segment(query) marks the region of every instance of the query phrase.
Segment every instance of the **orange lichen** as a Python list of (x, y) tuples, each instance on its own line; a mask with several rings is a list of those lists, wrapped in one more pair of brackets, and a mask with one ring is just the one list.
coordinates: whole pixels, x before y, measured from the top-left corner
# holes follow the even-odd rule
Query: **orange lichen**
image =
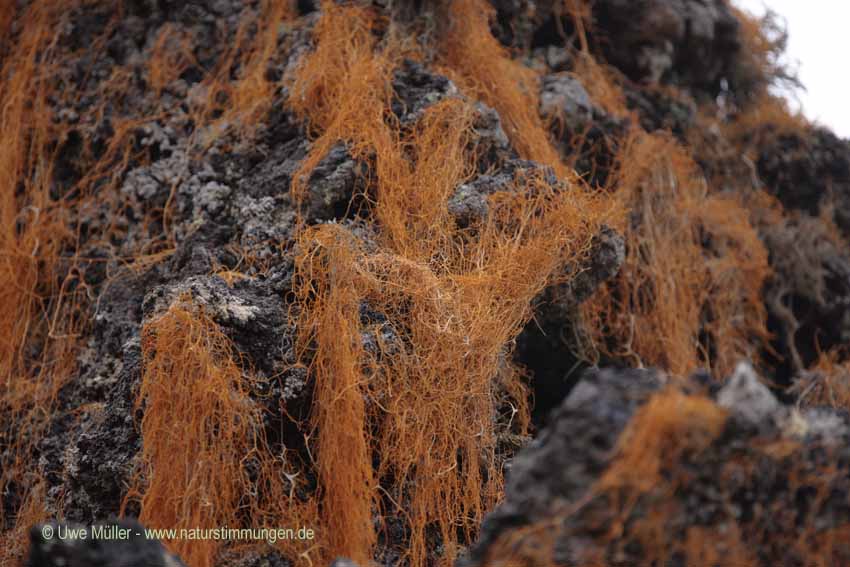
[[(136, 408), (145, 408), (141, 428), (143, 442), (142, 456), (146, 483), (141, 500), (140, 521), (153, 528), (182, 528), (230, 526), (238, 525), (238, 507), (249, 482), (243, 463), (254, 448), (258, 425), (261, 421), (256, 405), (248, 397), (248, 385), (241, 369), (232, 358), (226, 338), (208, 317), (175, 304), (166, 313), (145, 325), (143, 335), (144, 368)], [(169, 544), (190, 566), (210, 566), (220, 542), (212, 540), (194, 542), (178, 539)]]
[(52, 142), (62, 131), (51, 122), (52, 112), (48, 100), (52, 68), (55, 64), (52, 51), (58, 14), (55, 8), (35, 2), (21, 14), (19, 22), (28, 31), (19, 35), (4, 60), (0, 78), (0, 129), (7, 139), (0, 149), (0, 325), (0, 445), (4, 448), (2, 470), (0, 474), (0, 494), (21, 505), (11, 518), (6, 516), (6, 506), (0, 506), (0, 526), (13, 527), (8, 554), (17, 554), (25, 541), (23, 534), (35, 517), (31, 512), (43, 487), (31, 461), (33, 448), (39, 443), (56, 402), (59, 390), (71, 376), (75, 363), (73, 346), (80, 328), (78, 295), (69, 291), (70, 281), (78, 275), (67, 271), (74, 258), (59, 259), (61, 247), (73, 238), (68, 228), (66, 211), (68, 204), (51, 196), (51, 182), (55, 152)]
[(308, 175), (337, 141), (346, 141), (351, 154), (357, 158), (365, 158), (372, 152), (386, 152), (393, 146), (392, 131), (385, 123), (393, 118), (386, 111), (391, 97), (390, 76), (392, 65), (387, 49), (375, 54), (376, 40), (373, 33), (376, 23), (373, 15), (363, 8), (353, 6), (335, 7), (326, 2), (323, 6), (323, 16), (315, 26), (316, 49), (300, 63), (292, 80), (289, 105), (301, 119), (306, 121), (309, 131), (314, 138), (310, 152), (293, 181), (292, 194), (297, 200), (303, 197)]
[(199, 133), (203, 133), (202, 147), (207, 146), (227, 131), (234, 131), (246, 137), (271, 108), (278, 82), (270, 77), (268, 72), (274, 58), (280, 53), (279, 36), (282, 27), (294, 19), (297, 12), (294, 0), (262, 0), (255, 17), (246, 17), (241, 20), (236, 36), (220, 57), (215, 69), (202, 81), (206, 94), (206, 102), (197, 114), (196, 121)]
[[(377, 484), (372, 464), (369, 424), (366, 415), (365, 394), (368, 388), (367, 379), (361, 372), (363, 356), (359, 325), (360, 298), (357, 283), (357, 274), (351, 242), (336, 242), (337, 239), (352, 239), (343, 231), (330, 229), (316, 235), (317, 241), (311, 243), (309, 254), (299, 260), (300, 272), (310, 275), (299, 292), (310, 316), (300, 324), (302, 341), (315, 341), (311, 370), (317, 377), (311, 421), (317, 440), (315, 444), (323, 527), (326, 532), (326, 544), (331, 554), (345, 554), (360, 562), (369, 561), (377, 538), (372, 521), (372, 515), (377, 503)], [(308, 303), (311, 296), (316, 296), (320, 300)]]
[[(529, 421), (522, 384), (508, 361), (508, 346), (530, 315), (530, 303), (557, 270), (574, 263), (586, 253), (604, 210), (578, 187), (551, 188), (539, 173), (529, 172), (516, 180), (516, 186), (491, 196), (487, 218), (466, 229), (459, 228), (446, 208), (449, 195), (475, 169), (470, 148), (472, 112), (465, 102), (452, 98), (430, 106), (416, 125), (403, 129), (391, 118), (389, 76), (393, 63), (372, 37), (374, 22), (365, 9), (327, 5), (316, 29), (317, 47), (301, 64), (292, 83), (292, 105), (308, 123), (316, 140), (293, 188), (296, 197), (304, 193), (306, 176), (332, 145), (343, 140), (353, 155), (374, 161), (369, 211), (376, 224), (376, 250), (368, 251), (349, 230), (333, 224), (314, 228), (302, 234), (297, 269), (301, 356), (310, 360), (317, 391), (312, 419), (325, 523), (363, 524), (380, 508), (403, 517), (411, 533), (404, 552), (414, 565), (424, 565), (429, 551), (425, 531), (430, 525), (440, 531), (445, 552), (440, 562), (451, 563), (460, 541), (470, 541), (484, 512), (495, 503), (502, 484), (497, 466), (495, 412), (506, 396), (519, 410), (515, 423), (522, 428)], [(374, 536), (367, 527), (356, 535), (335, 535), (328, 552), (371, 558)], [(366, 325), (359, 318), (363, 305), (386, 317), (392, 329)], [(368, 331), (377, 336), (375, 349), (365, 349), (361, 336)], [(343, 445), (350, 454), (343, 471), (337, 453)], [(370, 474), (372, 461), (378, 463), (374, 478)]]
[(511, 58), (508, 52), (491, 33), (489, 23), (495, 13), (493, 6), (485, 0), (454, 0), (450, 6), (450, 25), (441, 40), (441, 61), (448, 76), (460, 85), (461, 89), (492, 107), (499, 113), (505, 132), (520, 155), (524, 158), (534, 160), (554, 168), (559, 176), (574, 178), (575, 174), (563, 164), (549, 137), (547, 128), (539, 114), (539, 78), (536, 71)]
[[(686, 394), (675, 386), (669, 386), (641, 406), (620, 435), (612, 461), (589, 491), (575, 502), (552, 503), (552, 509), (529, 525), (505, 531), (493, 545), (481, 565), (489, 567), (555, 567), (554, 555), (558, 539), (570, 536), (569, 524), (596, 520), (580, 518), (583, 508), (602, 502), (602, 508), (591, 514), (603, 514), (605, 528), (594, 545), (587, 546), (575, 560), (577, 565), (593, 567), (609, 564), (606, 545), (616, 545), (625, 540), (640, 542), (643, 557), (639, 565), (660, 565), (671, 557), (673, 550), (684, 551), (687, 565), (709, 566), (711, 554), (725, 549), (730, 557), (747, 558), (735, 529), (721, 540), (705, 541), (699, 529), (689, 529), (686, 542), (672, 540), (668, 520), (676, 511), (674, 496), (679, 480), (675, 473), (683, 459), (697, 456), (708, 448), (720, 433), (727, 417), (727, 413), (708, 398)], [(638, 519), (629, 518), (635, 503), (644, 496), (649, 500)]]
[(798, 397), (799, 403), (805, 406), (823, 406), (841, 409), (850, 410), (850, 363), (843, 349), (838, 348), (827, 352), (822, 352), (816, 362), (799, 376), (793, 388)]
[[(263, 428), (262, 410), (250, 394), (252, 377), (239, 364), (229, 340), (209, 316), (179, 298), (168, 310), (146, 324), (142, 331), (143, 373), (135, 408), (145, 410), (141, 425), (142, 444), (142, 469), (124, 504), (138, 498), (141, 508), (139, 519), (149, 527), (158, 529), (229, 528), (256, 526), (262, 528), (296, 525), (290, 522), (311, 520), (308, 506), (292, 500), (292, 487), (287, 488), (280, 473), (287, 463), (270, 455)], [(179, 537), (166, 543), (191, 567), (210, 567), (224, 541), (211, 538), (199, 540)], [(287, 541), (280, 544), (287, 551), (304, 552), (293, 541)], [(274, 520), (272, 524), (257, 524), (264, 520)]]
[(625, 263), (615, 281), (605, 285), (583, 308), (601, 350), (637, 366), (654, 365), (684, 375), (702, 364), (712, 368), (719, 377), (729, 372), (740, 357), (757, 355), (758, 345), (767, 338), (765, 309), (759, 295), (768, 272), (767, 253), (750, 223), (746, 209), (734, 197), (709, 194), (706, 184), (685, 152), (667, 137), (640, 133), (632, 135), (622, 152), (615, 185), (616, 196), (630, 212), (630, 223), (624, 227), (627, 249)]
[(706, 449), (719, 434), (726, 420), (727, 412), (707, 397), (686, 394), (673, 385), (654, 396), (636, 412), (617, 442), (617, 456), (597, 482), (595, 489), (600, 492), (625, 489), (645, 493), (657, 487), (662, 480), (662, 471), (666, 467), (681, 460), (685, 451), (698, 452)]

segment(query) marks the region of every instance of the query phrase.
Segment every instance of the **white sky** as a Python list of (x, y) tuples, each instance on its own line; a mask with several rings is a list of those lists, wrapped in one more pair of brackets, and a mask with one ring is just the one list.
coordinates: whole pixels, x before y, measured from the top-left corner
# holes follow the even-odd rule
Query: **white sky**
[(850, 28), (850, 0), (733, 0), (734, 4), (756, 15), (763, 15), (766, 6), (779, 14), (786, 20), (789, 33), (788, 59), (799, 63), (799, 76), (807, 91), (800, 91), (799, 96), (805, 114), (811, 119), (832, 129), (842, 138), (850, 138)]

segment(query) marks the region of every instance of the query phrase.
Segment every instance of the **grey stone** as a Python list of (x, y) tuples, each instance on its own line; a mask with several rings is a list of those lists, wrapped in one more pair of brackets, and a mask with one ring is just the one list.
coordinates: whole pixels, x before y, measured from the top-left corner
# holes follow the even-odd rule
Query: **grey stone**
[(590, 97), (584, 87), (578, 79), (568, 74), (556, 74), (543, 77), (540, 98), (540, 113), (544, 116), (554, 116), (561, 117), (570, 129), (577, 131), (586, 127), (593, 117), (593, 105)]
[(745, 362), (740, 362), (737, 366), (733, 374), (717, 394), (717, 401), (719, 405), (732, 411), (755, 424), (761, 423), (775, 416), (780, 408), (780, 404), (770, 391), (759, 379), (751, 365)]

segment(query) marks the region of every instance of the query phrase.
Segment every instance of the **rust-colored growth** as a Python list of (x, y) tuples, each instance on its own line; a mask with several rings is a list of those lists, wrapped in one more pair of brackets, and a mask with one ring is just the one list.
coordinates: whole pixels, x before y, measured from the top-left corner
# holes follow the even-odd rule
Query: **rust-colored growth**
[(839, 409), (850, 410), (850, 363), (843, 349), (834, 349), (828, 352), (821, 353), (817, 361), (798, 378), (794, 386), (795, 391), (801, 404), (808, 407), (815, 406), (824, 406)]
[[(248, 396), (248, 387), (242, 371), (233, 359), (229, 342), (214, 322), (201, 312), (176, 303), (166, 312), (144, 326), (142, 340), (144, 367), (136, 407), (145, 409), (141, 425), (145, 486), (142, 493), (140, 521), (153, 528), (184, 528), (234, 526), (239, 524), (237, 513), (248, 480), (242, 462), (254, 449), (260, 421), (257, 408)], [(169, 544), (191, 567), (209, 567), (221, 542), (211, 540), (193, 541), (178, 539)]]
[[(408, 521), (411, 531), (408, 553), (414, 565), (425, 565), (427, 551), (425, 528), (433, 523), (440, 529), (446, 551), (443, 560), (448, 565), (455, 555), (459, 528), (470, 540), (485, 511), (494, 504), (501, 488), (501, 473), (495, 466), (495, 407), (503, 395), (518, 407), (520, 429), (528, 422), (525, 394), (515, 372), (507, 364), (506, 346), (529, 316), (529, 304), (558, 266), (583, 252), (591, 234), (587, 227), (561, 225), (579, 216), (573, 202), (554, 199), (555, 205), (518, 195), (502, 195), (494, 201), (493, 220), (481, 228), (481, 236), (453, 266), (439, 263), (444, 259), (434, 253), (432, 262), (418, 262), (390, 250), (369, 255), (358, 249), (346, 229), (332, 225), (315, 228), (303, 236), (305, 255), (299, 262), (300, 299), (307, 319), (300, 324), (302, 349), (313, 346), (313, 367), (318, 391), (313, 419), (319, 438), (317, 456), (327, 512), (352, 525), (346, 514), (367, 515), (382, 493), (388, 495)], [(393, 338), (378, 339), (378, 353), (365, 352), (360, 333), (369, 330), (381, 337), (382, 328), (363, 329), (359, 317), (361, 303), (392, 321)], [(385, 492), (370, 485), (368, 454), (362, 455), (360, 432), (377, 432), (367, 443), (379, 461), (377, 479), (394, 479)], [(335, 543), (349, 548), (331, 547), (333, 553), (368, 554), (369, 538)], [(336, 461), (353, 450), (358, 458), (349, 455), (344, 464)], [(346, 496), (344, 501), (329, 498), (329, 493)], [(371, 400), (366, 408), (361, 405), (364, 394)]]
[(742, 111), (736, 114), (733, 119), (722, 124), (722, 131), (725, 137), (733, 143), (735, 147), (753, 162), (757, 162), (759, 149), (782, 135), (796, 135), (807, 139), (812, 126), (801, 112), (792, 110), (789, 106), (787, 101), (769, 94), (764, 94), (757, 98)]
[(518, 153), (524, 158), (534, 160), (554, 168), (560, 177), (574, 178), (575, 174), (562, 163), (558, 152), (549, 139), (548, 129), (539, 115), (539, 78), (537, 72), (519, 62), (512, 59), (507, 51), (491, 33), (489, 23), (495, 12), (493, 7), (487, 0), (453, 0), (450, 7), (450, 24), (442, 39), (441, 47), (442, 61), (445, 72), (467, 92), (497, 110), (502, 119), (505, 131)]
[(700, 364), (708, 365), (718, 377), (728, 374), (738, 357), (757, 355), (757, 345), (766, 338), (766, 315), (758, 294), (768, 273), (767, 254), (750, 223), (746, 209), (732, 197), (711, 195), (691, 159), (668, 137), (637, 132), (631, 136), (622, 152), (615, 185), (616, 195), (625, 209), (631, 211), (628, 225), (624, 227), (627, 249), (626, 260), (616, 280), (603, 286), (582, 308), (602, 351), (629, 361), (636, 366), (659, 366), (679, 375), (687, 374)]
[(454, 221), (447, 212), (446, 201), (458, 182), (469, 174), (473, 167), (463, 150), (470, 135), (471, 110), (455, 98), (437, 105), (410, 134), (415, 143), (400, 140), (402, 134), (390, 110), (392, 91), (389, 79), (394, 63), (387, 54), (393, 46), (377, 52), (371, 30), (375, 24), (371, 15), (361, 8), (328, 6), (316, 29), (317, 47), (299, 67), (292, 81), (291, 106), (308, 124), (315, 139), (310, 152), (293, 181), (292, 192), (296, 199), (302, 197), (309, 174), (335, 142), (346, 141), (350, 153), (357, 159), (375, 159), (374, 178), (378, 180), (374, 194), (379, 204), (373, 208), (373, 214), (382, 227), (381, 236), (387, 245), (412, 259), (426, 261), (434, 249), (447, 249)]
[(203, 84), (206, 88), (206, 102), (196, 116), (197, 125), (207, 136), (201, 141), (203, 146), (209, 145), (219, 136), (231, 129), (242, 135), (248, 135), (271, 106), (277, 83), (268, 76), (269, 64), (279, 52), (278, 39), (281, 26), (290, 21), (298, 14), (294, 0), (263, 0), (255, 17), (243, 17), (233, 42), (220, 57), (215, 70), (204, 79)]
[[(296, 294), (301, 308), (300, 355), (311, 362), (318, 392), (313, 413), (324, 522), (345, 523), (348, 530), (374, 515), (376, 503), (405, 519), (411, 535), (404, 551), (413, 565), (425, 565), (429, 553), (425, 528), (439, 529), (445, 551), (441, 563), (451, 564), (460, 540), (471, 540), (485, 511), (496, 502), (502, 483), (495, 453), (497, 405), (506, 398), (519, 409), (514, 424), (520, 431), (528, 422), (526, 396), (516, 370), (510, 367), (508, 345), (530, 315), (530, 302), (557, 270), (584, 255), (601, 222), (603, 207), (578, 187), (551, 188), (537, 172), (516, 180), (516, 187), (490, 197), (488, 219), (461, 231), (447, 211), (447, 198), (474, 169), (469, 153), (472, 112), (464, 101), (451, 99), (432, 105), (414, 127), (401, 129), (390, 114), (392, 59), (377, 47), (371, 33), (374, 22), (366, 10), (327, 3), (316, 29), (316, 50), (303, 60), (291, 84), (291, 104), (308, 123), (316, 140), (292, 191), (298, 196), (310, 171), (334, 143), (346, 141), (353, 155), (374, 160), (373, 199), (369, 211), (376, 222), (377, 251), (367, 251), (346, 228), (331, 224), (307, 230), (301, 237)], [(371, 557), (374, 535), (367, 527), (358, 533), (331, 535), (327, 553)], [(385, 316), (391, 329), (360, 322), (362, 305)], [(367, 330), (377, 337), (377, 347), (367, 350), (359, 341)], [(371, 459), (378, 460), (374, 479), (370, 474)], [(346, 465), (337, 460), (348, 451)]]
[[(530, 525), (507, 531), (495, 542), (483, 564), (489, 567), (555, 567), (554, 554), (559, 538), (570, 537), (568, 528), (573, 518), (579, 526), (585, 521), (596, 522), (593, 518), (581, 518), (582, 509), (596, 501), (604, 503), (604, 526), (610, 530), (574, 560), (583, 567), (600, 567), (610, 563), (605, 546), (622, 541), (623, 536), (640, 542), (643, 558), (640, 565), (663, 565), (676, 549), (684, 552), (688, 565), (709, 567), (714, 565), (711, 559), (720, 550), (725, 550), (724, 558), (747, 558), (735, 526), (723, 539), (703, 540), (704, 532), (696, 528), (689, 528), (685, 542), (672, 539), (668, 519), (674, 516), (676, 505), (673, 495), (676, 489), (677, 475), (668, 473), (678, 468), (683, 458), (694, 456), (707, 449), (720, 433), (726, 421), (727, 413), (708, 398), (686, 394), (676, 386), (670, 386), (651, 398), (632, 418), (618, 440), (615, 456), (608, 468), (584, 497), (577, 501), (565, 503)], [(645, 496), (651, 503), (642, 508), (641, 517), (626, 524), (635, 503)], [(734, 563), (747, 566), (748, 562)]]
[[(125, 498), (124, 506), (137, 499), (141, 507), (140, 521), (156, 529), (229, 528), (316, 528), (316, 509), (313, 503), (300, 501), (297, 495), (297, 468), (287, 460), (286, 448), (273, 455), (266, 439), (260, 405), (249, 396), (251, 372), (239, 366), (232, 343), (213, 320), (186, 298), (180, 298), (165, 312), (146, 324), (142, 332), (144, 368), (135, 408), (144, 410), (141, 429), (143, 444), (141, 469)], [(225, 540), (179, 538), (166, 543), (191, 567), (211, 567)], [(275, 542), (277, 548), (293, 557), (305, 557), (314, 542), (282, 539)]]
[(702, 325), (707, 337), (701, 346), (703, 353), (701, 359), (707, 360), (716, 377), (727, 376), (742, 357), (757, 361), (760, 347), (768, 344), (767, 313), (761, 294), (765, 282), (771, 272), (768, 261), (768, 252), (751, 223), (749, 211), (738, 197), (730, 195), (713, 195), (697, 206), (698, 220), (704, 239), (704, 262), (708, 280)]
[(170, 24), (163, 25), (155, 42), (148, 63), (148, 86), (159, 96), (164, 88), (179, 77), (192, 63), (192, 57), (189, 38), (182, 35)]
[[(50, 197), (54, 151), (51, 142), (61, 134), (51, 121), (52, 112), (47, 99), (54, 63), (53, 45), (57, 12), (50, 4), (34, 3), (20, 14), (18, 21), (21, 30), (3, 61), (0, 79), (0, 129), (6, 138), (0, 150), (0, 444), (5, 448), (0, 472), (0, 494), (9, 499), (0, 508), (0, 526), (13, 526), (7, 551), (10, 556), (19, 553), (26, 540), (24, 534), (33, 518), (34, 502), (40, 498), (32, 451), (42, 437), (60, 389), (70, 376), (75, 363), (72, 349), (79, 324), (77, 317), (77, 297), (66, 288), (59, 263), (60, 247), (70, 238), (65, 215), (66, 204)], [(20, 506), (12, 518), (6, 518), (6, 509)]]
[(34, 475), (26, 479), (29, 484), (20, 505), (17, 510), (13, 528), (5, 532), (0, 532), (0, 565), (18, 565), (25, 551), (28, 540), (28, 531), (32, 526), (49, 519), (49, 512), (46, 508), (47, 498), (45, 480)]
[(225, 120), (237, 119), (252, 123), (265, 114), (271, 102), (275, 86), (274, 82), (269, 80), (267, 76), (268, 65), (278, 50), (278, 35), (281, 24), (294, 17), (297, 12), (293, 0), (263, 0), (260, 10), (260, 17), (258, 23), (260, 29), (252, 41), (252, 48), (243, 59), (242, 68), (231, 97), (228, 110), (225, 114)]
[[(671, 536), (669, 521), (677, 512), (676, 491), (683, 488), (681, 475), (675, 472), (685, 460), (697, 458), (700, 453), (708, 449), (722, 431), (727, 419), (727, 412), (708, 397), (683, 393), (678, 386), (672, 385), (655, 395), (637, 411), (619, 438), (615, 458), (591, 490), (598, 495), (607, 495), (613, 516), (606, 539), (612, 542), (621, 539), (627, 530), (626, 537), (640, 543), (643, 565), (664, 565), (677, 550), (685, 553), (687, 565), (712, 565), (711, 558), (722, 549), (728, 558), (736, 557), (745, 566), (752, 563), (742, 543), (737, 527), (713, 541), (702, 540), (703, 532), (689, 528), (685, 542)], [(627, 523), (634, 506), (643, 497), (647, 507), (636, 521)]]
[[(562, 564), (556, 562), (554, 558), (555, 549), (559, 538), (566, 513), (557, 513), (528, 525), (506, 531), (494, 542), (486, 557), (478, 564), (482, 567), (558, 567)], [(579, 566), (584, 567), (602, 567), (605, 563), (601, 556), (596, 562), (585, 556)]]
[(62, 238), (66, 232), (49, 193), (51, 162), (47, 149), (52, 131), (50, 121), (51, 113), (46, 98), (46, 72), (39, 60), (51, 39), (51, 12), (35, 4), (23, 18), (22, 24), (29, 30), (20, 37), (14, 54), (8, 58), (2, 72), (2, 130), (8, 138), (0, 150), (0, 181), (3, 185), (0, 195), (0, 275), (4, 284), (0, 293), (2, 316), (0, 320), (0, 363), (4, 386), (11, 387), (14, 374), (25, 372), (26, 362), (23, 347), (29, 337), (37, 332), (38, 320), (43, 319), (41, 298), (36, 287), (46, 278), (44, 272), (52, 269), (53, 261), (42, 267), (39, 262), (53, 260)]
[(296, 200), (303, 198), (308, 175), (338, 140), (347, 142), (352, 156), (363, 159), (371, 153), (386, 154), (395, 145), (386, 121), (392, 120), (387, 112), (392, 92), (389, 80), (392, 64), (388, 54), (390, 49), (375, 53), (375, 38), (373, 32), (376, 22), (370, 11), (358, 6), (338, 6), (331, 2), (323, 2), (321, 18), (315, 27), (316, 49), (301, 62), (292, 78), (289, 104), (295, 113), (306, 122), (314, 142), (311, 150), (292, 182), (292, 193)]
[[(471, 134), (472, 113), (470, 108), (459, 100), (451, 99), (432, 106), (409, 134), (411, 142), (397, 142), (378, 153), (378, 160), (375, 174), (378, 180), (377, 201), (373, 214), (381, 226), (383, 239), (387, 246), (405, 258), (418, 262), (443, 262), (449, 265), (456, 260), (458, 252), (454, 247), (455, 226), (453, 218), (449, 215), (446, 203), (459, 182), (467, 178), (474, 166), (465, 151)], [(385, 139), (392, 140), (400, 133), (390, 133)]]
[(678, 387), (670, 386), (652, 397), (648, 402), (639, 409), (619, 438), (617, 445), (617, 455), (612, 463), (598, 481), (595, 490), (599, 492), (625, 489), (645, 493), (659, 486), (664, 468), (680, 461), (686, 451), (697, 453), (706, 449), (720, 433), (727, 416), (726, 411), (706, 397), (683, 393)]
[(357, 253), (352, 236), (337, 227), (316, 232), (308, 250), (298, 261), (298, 273), (303, 274), (299, 296), (307, 310), (307, 317), (299, 325), (302, 342), (315, 342), (311, 370), (316, 377), (316, 383), (311, 424), (316, 435), (317, 468), (319, 483), (318, 495), (321, 503), (321, 520), (329, 555), (345, 554), (360, 562), (370, 561), (373, 547), (377, 537), (372, 525), (372, 515), (375, 508), (377, 487), (372, 465), (369, 425), (366, 415), (365, 395), (368, 385), (360, 367), (364, 358), (359, 328), (360, 299), (356, 261)]

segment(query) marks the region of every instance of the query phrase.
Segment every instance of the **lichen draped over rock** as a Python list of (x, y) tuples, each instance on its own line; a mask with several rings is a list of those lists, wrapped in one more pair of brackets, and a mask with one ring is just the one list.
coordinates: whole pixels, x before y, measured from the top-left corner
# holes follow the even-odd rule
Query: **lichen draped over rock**
[[(275, 565), (443, 565), (708, 565), (841, 564), (848, 562), (847, 412), (850, 408), (850, 221), (850, 143), (790, 112), (768, 87), (794, 78), (779, 62), (785, 38), (773, 19), (757, 22), (723, 0), (230, 0), (175, 2), (147, 0), (34, 0), (0, 5), (0, 411), (0, 545), (3, 565)], [(237, 541), (168, 537), (105, 543), (47, 539), (51, 529), (96, 525), (142, 530), (136, 519), (153, 529), (311, 527), (316, 538)]]

